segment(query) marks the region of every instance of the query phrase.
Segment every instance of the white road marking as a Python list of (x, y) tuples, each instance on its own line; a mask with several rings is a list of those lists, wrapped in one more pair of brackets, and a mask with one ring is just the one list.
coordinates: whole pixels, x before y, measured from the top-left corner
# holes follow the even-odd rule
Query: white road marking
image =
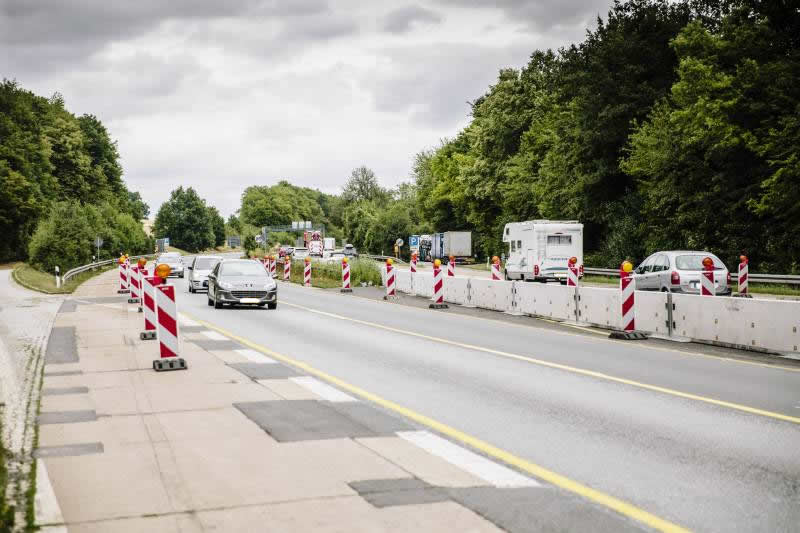
[(332, 402), (357, 402), (357, 399), (342, 392), (338, 389), (309, 376), (288, 378), (292, 381), (304, 387), (325, 400)]
[(189, 327), (193, 327), (200, 326), (200, 324), (182, 314), (179, 314), (179, 318), (181, 325)]
[(200, 333), (211, 340), (216, 340), (220, 341), (229, 340), (228, 338), (214, 331), (204, 331)]
[(276, 361), (254, 350), (250, 349), (238, 349), (234, 352), (240, 355), (255, 363), (272, 364), (276, 364)]
[(396, 432), (398, 436), (468, 472), (496, 487), (536, 487), (541, 486), (537, 481), (514, 471), (510, 469), (427, 431), (404, 431)]

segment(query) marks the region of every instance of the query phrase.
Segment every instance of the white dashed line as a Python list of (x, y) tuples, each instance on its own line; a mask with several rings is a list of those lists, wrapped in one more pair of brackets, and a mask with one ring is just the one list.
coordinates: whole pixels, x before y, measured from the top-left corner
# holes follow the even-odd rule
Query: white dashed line
[(216, 340), (220, 341), (229, 340), (228, 338), (214, 331), (204, 331), (200, 333), (211, 340)]
[(357, 402), (358, 400), (346, 394), (335, 388), (309, 376), (304, 376), (300, 377), (288, 378), (292, 381), (304, 387), (325, 400), (332, 402)]
[(234, 352), (240, 355), (255, 363), (272, 364), (276, 364), (276, 361), (256, 351), (251, 349), (238, 349)]
[(510, 469), (427, 431), (404, 431), (396, 432), (398, 436), (468, 472), (494, 486), (499, 487), (537, 487), (541, 485), (533, 479), (518, 473)]

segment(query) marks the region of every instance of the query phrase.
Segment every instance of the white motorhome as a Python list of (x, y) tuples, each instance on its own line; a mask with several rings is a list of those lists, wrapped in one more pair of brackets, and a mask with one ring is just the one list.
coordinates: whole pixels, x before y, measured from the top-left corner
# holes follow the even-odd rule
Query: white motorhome
[(535, 220), (505, 224), (502, 242), (508, 243), (506, 251), (505, 280), (535, 280), (540, 281), (557, 280), (566, 283), (568, 262), (571, 257), (576, 257), (580, 276), (583, 276), (583, 225), (577, 221)]

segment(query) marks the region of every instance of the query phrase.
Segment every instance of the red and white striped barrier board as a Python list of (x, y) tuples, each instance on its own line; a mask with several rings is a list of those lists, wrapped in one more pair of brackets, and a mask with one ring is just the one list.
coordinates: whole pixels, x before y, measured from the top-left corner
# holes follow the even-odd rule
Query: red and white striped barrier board
[(178, 316), (174, 285), (163, 284), (156, 287), (156, 299), (158, 330), (158, 336), (160, 351), (160, 360), (153, 360), (153, 367), (155, 371), (181, 369), (186, 369), (185, 360), (179, 357)]
[(140, 340), (151, 340), (156, 338), (157, 309), (155, 300), (156, 298), (155, 287), (161, 283), (162, 279), (156, 276), (152, 277), (145, 276), (143, 279), (142, 288), (144, 319), (144, 330), (140, 334)]
[(138, 267), (138, 275), (139, 297), (139, 303), (138, 312), (143, 312), (144, 290), (144, 281), (148, 274), (148, 270), (143, 267)]
[(432, 302), (428, 307), (435, 309), (440, 309), (449, 307), (443, 301), (443, 274), (442, 269), (434, 264), (433, 271), (433, 293)]
[(140, 284), (139, 269), (138, 265), (134, 265), (129, 267), (128, 271), (129, 273), (129, 280), (130, 296), (131, 296), (128, 300), (129, 304), (140, 303)]
[(744, 261), (739, 264), (738, 271), (738, 290), (739, 294), (746, 295), (748, 294), (748, 270), (749, 270), (747, 261)]
[(311, 263), (310, 261), (306, 261), (304, 267), (304, 286), (309, 287), (311, 286)]
[(119, 264), (119, 277), (120, 287), (118, 293), (129, 293), (128, 282), (127, 266), (124, 262)]
[(701, 294), (704, 296), (715, 296), (714, 270), (705, 270), (701, 272), (700, 280), (701, 290)]
[(569, 265), (567, 273), (567, 286), (576, 287), (578, 286), (578, 268), (573, 265)]
[(621, 308), (622, 314), (622, 329), (626, 332), (633, 332), (635, 328), (635, 281), (633, 275), (628, 272), (620, 271), (621, 300), (622, 302)]
[(341, 292), (352, 292), (351, 283), (349, 262), (343, 257), (342, 264), (342, 287)]
[(291, 266), (291, 260), (289, 256), (285, 256), (284, 261), (284, 265), (283, 280), (288, 282), (290, 280)]
[(502, 279), (500, 273), (500, 262), (498, 261), (496, 262), (492, 262), (491, 265), (491, 279), (496, 281)]
[(386, 263), (386, 294), (384, 299), (388, 299), (396, 297), (395, 269), (391, 263)]
[(455, 275), (455, 261), (453, 257), (450, 257), (447, 266), (447, 276), (450, 277), (454, 277)]
[(277, 261), (273, 256), (270, 260), (270, 266), (269, 270), (270, 274), (273, 279), (276, 277), (277, 263)]
[(417, 269), (417, 258), (416, 254), (413, 254), (411, 258), (410, 265), (410, 270), (411, 274), (412, 274), (416, 273)]

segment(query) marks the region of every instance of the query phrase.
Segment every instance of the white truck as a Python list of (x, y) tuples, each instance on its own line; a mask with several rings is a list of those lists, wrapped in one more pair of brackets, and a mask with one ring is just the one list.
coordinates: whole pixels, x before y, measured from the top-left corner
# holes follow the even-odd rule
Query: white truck
[(324, 243), (324, 251), (327, 252), (333, 252), (335, 248), (335, 238), (331, 237), (326, 237), (323, 239)]
[(471, 232), (467, 231), (450, 231), (441, 233), (433, 233), (432, 240), (431, 255), (434, 259), (438, 258), (444, 260), (452, 256), (459, 258), (466, 258), (471, 257), (472, 251)]
[(555, 280), (566, 283), (568, 262), (571, 257), (576, 257), (579, 270), (579, 277), (583, 277), (583, 225), (577, 221), (532, 220), (505, 224), (503, 235), (503, 242), (508, 243), (506, 251), (507, 257), (504, 274), (506, 280), (548, 281)]

